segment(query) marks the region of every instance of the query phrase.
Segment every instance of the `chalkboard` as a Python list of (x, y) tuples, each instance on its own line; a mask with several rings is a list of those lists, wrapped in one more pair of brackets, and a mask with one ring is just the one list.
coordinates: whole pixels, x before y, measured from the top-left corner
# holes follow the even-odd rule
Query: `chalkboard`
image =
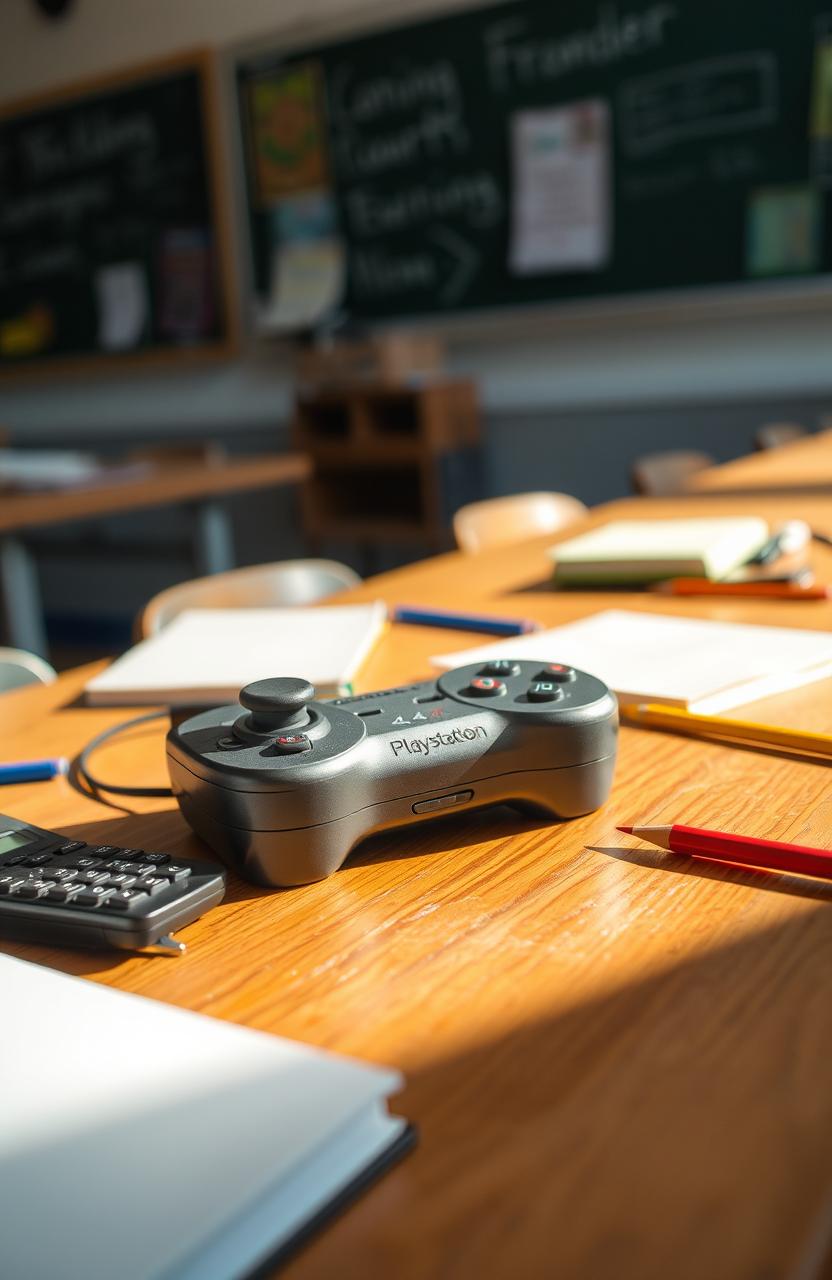
[(232, 336), (233, 320), (228, 303), (226, 224), (218, 186), (211, 62), (207, 54), (192, 54), (5, 108), (0, 116), (0, 371), (43, 370), (46, 361), (88, 365), (91, 356), (112, 364), (144, 357), (223, 354)]
[(829, 191), (832, 180), (832, 19), (823, 0), (595, 0), (516, 0), (314, 48), (247, 57), (237, 67), (247, 177), (252, 254), (260, 317), (264, 324), (303, 322), (304, 279), (320, 318), (335, 311), (360, 321), (556, 301), (818, 276), (832, 269)]

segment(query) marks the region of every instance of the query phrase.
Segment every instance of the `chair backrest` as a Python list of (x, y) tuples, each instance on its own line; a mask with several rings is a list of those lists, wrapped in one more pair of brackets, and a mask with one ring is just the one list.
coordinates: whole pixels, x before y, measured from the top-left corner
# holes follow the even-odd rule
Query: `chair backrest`
[(756, 449), (762, 451), (778, 447), (798, 439), (807, 434), (806, 429), (797, 423), (768, 423), (759, 427), (754, 434), (754, 445)]
[(139, 619), (138, 632), (142, 638), (154, 634), (170, 623), (178, 614), (187, 609), (210, 608), (237, 608), (304, 605), (358, 584), (362, 580), (350, 567), (335, 561), (315, 559), (299, 559), (249, 567), (187, 581), (162, 591), (146, 605)]
[(20, 649), (0, 647), (0, 694), (25, 685), (36, 683), (50, 684), (58, 677), (56, 671), (47, 661), (35, 654)]
[(704, 452), (683, 450), (670, 450), (642, 456), (632, 466), (631, 479), (634, 490), (640, 494), (655, 496), (671, 495), (683, 491), (689, 477), (697, 471), (716, 465), (716, 459)]
[(484, 500), (460, 508), (453, 517), (453, 529), (457, 546), (464, 551), (472, 553), (491, 546), (511, 544), (539, 534), (554, 532), (582, 518), (589, 510), (584, 503), (569, 494), (552, 492), (531, 492)]

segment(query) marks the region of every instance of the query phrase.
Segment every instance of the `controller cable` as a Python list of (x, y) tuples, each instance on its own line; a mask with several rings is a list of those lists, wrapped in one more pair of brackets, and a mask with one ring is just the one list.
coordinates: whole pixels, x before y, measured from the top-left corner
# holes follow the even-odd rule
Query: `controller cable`
[(89, 767), (90, 757), (104, 744), (132, 727), (155, 720), (169, 718), (169, 710), (143, 714), (111, 727), (95, 736), (80, 752), (75, 766), (78, 774), (92, 790), (121, 795), (153, 797), (166, 797), (174, 795), (170, 787), (135, 787), (111, 784), (100, 779), (92, 773)]

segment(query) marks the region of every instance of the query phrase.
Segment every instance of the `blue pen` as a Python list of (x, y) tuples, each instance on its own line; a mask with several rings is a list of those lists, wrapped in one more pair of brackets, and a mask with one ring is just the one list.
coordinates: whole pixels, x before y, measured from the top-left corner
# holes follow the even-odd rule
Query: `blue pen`
[(392, 619), (397, 622), (453, 629), (477, 631), (500, 636), (516, 636), (539, 630), (541, 625), (531, 620), (502, 618), (486, 615), (481, 615), (405, 606), (398, 606), (392, 612)]
[(45, 780), (64, 774), (68, 771), (68, 761), (64, 758), (57, 758), (4, 764), (0, 764), (0, 784), (6, 784)]

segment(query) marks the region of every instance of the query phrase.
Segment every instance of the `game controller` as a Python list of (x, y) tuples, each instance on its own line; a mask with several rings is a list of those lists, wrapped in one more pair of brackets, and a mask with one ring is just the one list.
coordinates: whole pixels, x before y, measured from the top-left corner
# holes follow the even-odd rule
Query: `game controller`
[(278, 678), (258, 681), (241, 690), (240, 704), (197, 713), (169, 730), (167, 756), (173, 792), (189, 825), (232, 867), (249, 880), (271, 886), (294, 886), (322, 879), (338, 869), (355, 845), (371, 834), (463, 809), (505, 802), (543, 812), (550, 818), (573, 818), (598, 808), (607, 798), (614, 772), (618, 723), (616, 698), (601, 680), (563, 664), (504, 660), (461, 667), (430, 681), (335, 700), (315, 701), (313, 687), (302, 679)]

